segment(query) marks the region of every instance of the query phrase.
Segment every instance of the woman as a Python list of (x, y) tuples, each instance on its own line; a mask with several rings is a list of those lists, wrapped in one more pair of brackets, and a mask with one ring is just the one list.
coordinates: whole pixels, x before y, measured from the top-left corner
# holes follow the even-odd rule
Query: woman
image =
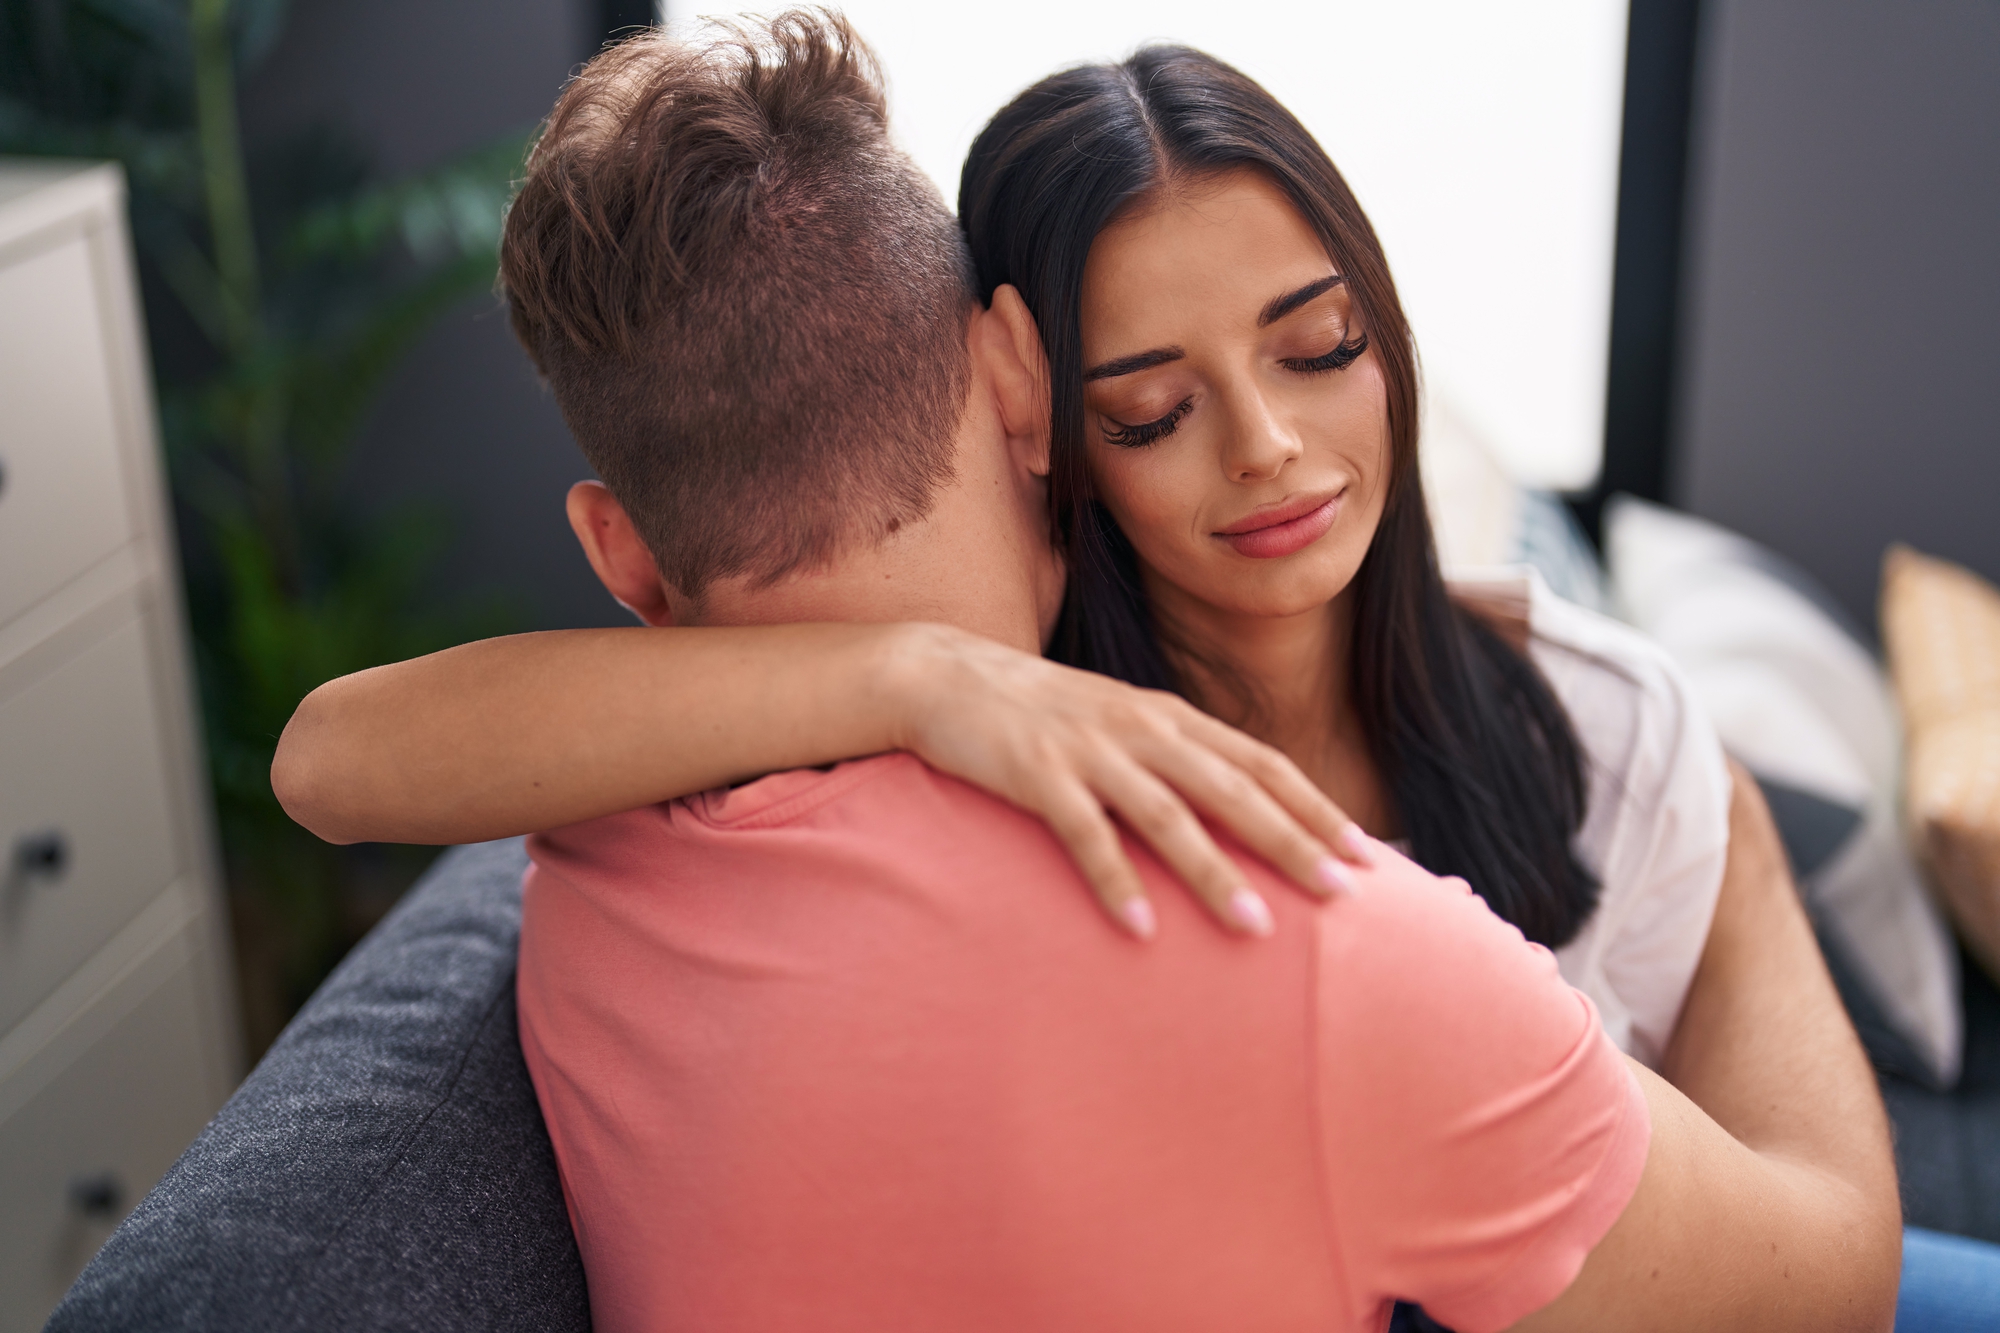
[(302, 823), (338, 840), (464, 841), (566, 823), (776, 770), (902, 747), (1046, 816), (1120, 920), (1143, 935), (1152, 925), (1106, 810), (1148, 839), (1228, 925), (1255, 932), (1267, 916), (1188, 809), (1202, 810), (1316, 891), (1339, 883), (1346, 813), (1439, 872), (1464, 875), (1504, 917), (1553, 948), (1628, 1052), (1659, 1062), (1699, 961), (1726, 855), (1729, 785), (1718, 748), (1663, 659), (1634, 634), (1517, 585), (1485, 588), (1472, 615), (1441, 583), (1415, 463), (1417, 378), (1413, 348), (1379, 244), (1342, 180), (1312, 138), (1257, 85), (1199, 53), (1166, 48), (1048, 78), (1002, 111), (972, 148), (960, 208), (983, 299), (1024, 297), (1048, 349), (1053, 516), (1073, 580), (1051, 656), (1160, 693), (1144, 693), (931, 627), (582, 632), (493, 641), (330, 683), (304, 703), (282, 742), (273, 782)]

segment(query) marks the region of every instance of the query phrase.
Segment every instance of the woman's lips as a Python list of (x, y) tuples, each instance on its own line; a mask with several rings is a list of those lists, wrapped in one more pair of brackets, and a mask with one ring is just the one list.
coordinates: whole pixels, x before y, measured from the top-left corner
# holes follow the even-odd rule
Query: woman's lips
[(1342, 492), (1319, 502), (1309, 499), (1284, 504), (1242, 520), (1214, 534), (1243, 556), (1264, 559), (1278, 558), (1294, 554), (1315, 542), (1329, 530), (1337, 518)]

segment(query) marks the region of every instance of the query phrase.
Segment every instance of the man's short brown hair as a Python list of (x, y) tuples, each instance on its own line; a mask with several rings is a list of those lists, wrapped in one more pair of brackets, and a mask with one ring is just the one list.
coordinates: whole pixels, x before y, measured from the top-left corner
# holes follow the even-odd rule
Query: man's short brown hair
[(840, 16), (797, 9), (773, 19), (710, 25), (696, 41), (656, 32), (633, 38), (593, 59), (564, 90), (528, 159), (527, 176), (506, 220), (500, 266), (514, 328), (547, 380), (584, 453), (631, 516), (671, 585), (694, 598), (715, 578), (746, 574), (764, 582), (827, 561), (850, 542), (876, 540), (927, 513), (937, 487), (952, 476), (952, 448), (971, 373), (964, 338), (972, 298), (962, 239), (935, 187), (887, 138), (883, 81), (874, 55)]

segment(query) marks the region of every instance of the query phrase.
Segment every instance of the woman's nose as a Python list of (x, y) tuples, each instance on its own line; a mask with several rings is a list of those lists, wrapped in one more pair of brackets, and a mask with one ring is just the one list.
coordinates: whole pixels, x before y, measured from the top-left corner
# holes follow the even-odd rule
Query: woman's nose
[(1243, 400), (1225, 449), (1224, 466), (1231, 479), (1240, 482), (1255, 482), (1273, 479), (1292, 461), (1303, 454), (1303, 446), (1296, 431), (1256, 395)]

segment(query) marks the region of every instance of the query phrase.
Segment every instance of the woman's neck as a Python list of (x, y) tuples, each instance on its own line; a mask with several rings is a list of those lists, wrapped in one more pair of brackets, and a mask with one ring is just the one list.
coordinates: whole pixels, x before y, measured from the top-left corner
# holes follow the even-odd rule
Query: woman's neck
[(1201, 708), (1283, 751), (1305, 774), (1373, 834), (1392, 837), (1400, 833), (1351, 702), (1350, 649), (1353, 620), (1351, 589), (1323, 606), (1292, 616), (1259, 616), (1221, 610), (1142, 573), (1168, 655)]

